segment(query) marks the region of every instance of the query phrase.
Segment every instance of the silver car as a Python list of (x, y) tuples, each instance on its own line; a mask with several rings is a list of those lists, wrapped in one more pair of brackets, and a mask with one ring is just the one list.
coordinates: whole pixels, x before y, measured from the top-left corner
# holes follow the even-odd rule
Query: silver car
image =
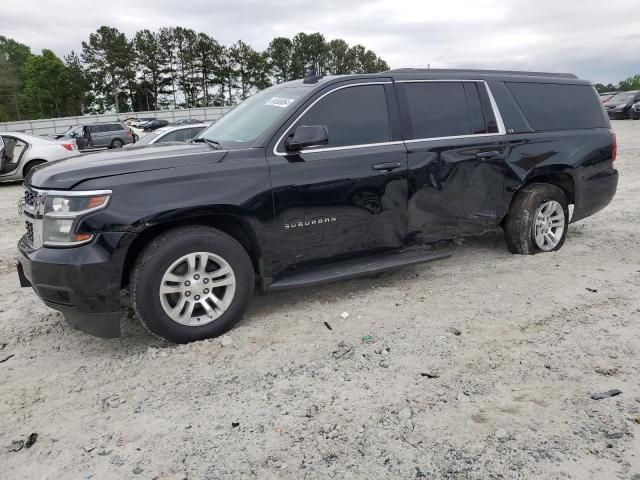
[(201, 123), (195, 124), (163, 127), (148, 133), (134, 144), (135, 146), (156, 144), (172, 142), (187, 142), (199, 135), (203, 130), (209, 126), (209, 123)]
[(15, 181), (24, 179), (32, 168), (43, 163), (68, 157), (75, 156), (80, 154), (74, 141), (60, 141), (17, 132), (0, 132), (0, 181)]

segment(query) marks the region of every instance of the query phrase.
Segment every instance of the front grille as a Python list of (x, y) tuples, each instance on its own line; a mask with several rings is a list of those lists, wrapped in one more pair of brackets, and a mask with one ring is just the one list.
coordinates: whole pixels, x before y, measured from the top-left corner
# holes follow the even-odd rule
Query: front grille
[(29, 207), (35, 208), (37, 199), (37, 193), (32, 191), (25, 187), (24, 198), (24, 204)]
[(33, 224), (29, 221), (25, 221), (26, 233), (26, 237), (27, 241), (30, 246), (33, 246), (34, 242), (34, 231)]
[(20, 208), (25, 225), (26, 232), (25, 237), (26, 242), (33, 248), (39, 248), (41, 241), (42, 221), (40, 215), (43, 214), (39, 211), (41, 206), (40, 203), (44, 198), (39, 196), (37, 191), (32, 190), (25, 186), (23, 198), (20, 202)]

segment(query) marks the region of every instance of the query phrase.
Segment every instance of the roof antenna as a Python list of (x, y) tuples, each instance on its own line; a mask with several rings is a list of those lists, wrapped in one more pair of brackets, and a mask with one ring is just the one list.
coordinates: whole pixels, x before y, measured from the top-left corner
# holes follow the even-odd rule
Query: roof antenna
[(317, 83), (321, 78), (322, 80), (323, 76), (317, 74), (315, 69), (311, 68), (307, 72), (306, 76), (303, 81), (304, 84), (310, 84)]

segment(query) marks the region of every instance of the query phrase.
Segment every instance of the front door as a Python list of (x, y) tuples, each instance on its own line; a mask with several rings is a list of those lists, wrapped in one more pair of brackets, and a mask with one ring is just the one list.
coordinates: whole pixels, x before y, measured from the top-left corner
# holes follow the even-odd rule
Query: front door
[[(406, 149), (400, 137), (399, 117), (391, 80), (377, 79), (373, 82), (332, 85), (321, 91), (299, 110), (297, 119), (278, 136), (279, 140), (267, 152), (274, 198), (275, 218), (272, 228), (273, 238), (285, 266), (300, 265), (309, 262), (322, 262), (339, 257), (382, 249), (397, 248), (403, 244), (407, 227), (407, 162)], [(286, 141), (299, 125), (322, 125), (328, 129), (328, 144), (304, 149), (298, 152), (287, 151)]]
[(493, 109), (489, 91), (483, 81), (399, 81), (397, 85), (401, 110), (407, 114), (403, 116), (409, 167), (409, 234), (425, 242), (477, 234), (494, 229), (498, 222), (497, 213), (501, 202), (504, 182), (504, 158), (506, 145), (503, 126), (498, 112)]

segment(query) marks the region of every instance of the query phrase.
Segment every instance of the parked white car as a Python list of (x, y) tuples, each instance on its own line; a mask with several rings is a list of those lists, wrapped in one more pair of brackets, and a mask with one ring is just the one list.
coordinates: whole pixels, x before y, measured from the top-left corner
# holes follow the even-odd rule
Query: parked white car
[(133, 146), (157, 144), (171, 142), (187, 142), (199, 135), (204, 130), (211, 124), (207, 123), (199, 123), (197, 124), (191, 124), (175, 126), (169, 126), (160, 128), (151, 132), (145, 132), (145, 136), (137, 141)]
[(75, 156), (80, 154), (74, 141), (59, 141), (18, 132), (0, 132), (0, 136), (4, 145), (0, 145), (0, 181), (15, 181), (24, 179), (32, 168), (43, 163), (68, 157)]

